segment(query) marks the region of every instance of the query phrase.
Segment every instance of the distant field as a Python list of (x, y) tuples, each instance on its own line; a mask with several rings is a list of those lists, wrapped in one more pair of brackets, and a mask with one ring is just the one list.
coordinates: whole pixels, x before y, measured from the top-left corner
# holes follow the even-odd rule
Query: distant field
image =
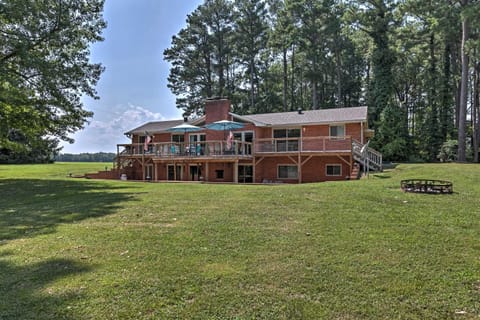
[[(230, 185), (162, 183), (76, 179), (68, 176), (105, 169), (105, 163), (58, 163), (52, 165), (0, 166), (0, 319), (478, 319), (480, 315), (480, 166), (453, 164), (401, 165), (363, 180), (299, 185)], [(408, 178), (430, 178), (453, 181), (455, 194), (450, 195), (426, 195), (402, 193), (399, 180)]]

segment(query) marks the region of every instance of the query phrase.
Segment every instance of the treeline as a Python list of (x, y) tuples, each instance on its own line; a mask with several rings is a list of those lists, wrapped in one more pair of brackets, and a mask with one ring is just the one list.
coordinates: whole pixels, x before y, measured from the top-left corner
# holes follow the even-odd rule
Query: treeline
[(444, 145), (457, 146), (454, 154), (447, 157), (461, 161), (470, 160), (478, 162), (478, 149), (480, 138), (479, 92), (480, 88), (480, 3), (476, 0), (285, 0), (207, 0), (188, 16), (185, 28), (172, 38), (171, 46), (163, 52), (165, 60), (171, 63), (168, 86), (177, 97), (177, 106), (191, 116), (201, 115), (203, 111), (203, 98), (215, 96), (226, 96), (230, 98), (235, 112), (241, 114), (273, 112), (367, 105), (369, 109), (369, 124), (375, 131), (373, 146), (383, 152), (385, 158), (391, 160), (437, 161)]
[(117, 154), (113, 153), (97, 152), (99, 153), (86, 153), (74, 154), (66, 153), (60, 154), (55, 157), (55, 161), (62, 162), (112, 162)]

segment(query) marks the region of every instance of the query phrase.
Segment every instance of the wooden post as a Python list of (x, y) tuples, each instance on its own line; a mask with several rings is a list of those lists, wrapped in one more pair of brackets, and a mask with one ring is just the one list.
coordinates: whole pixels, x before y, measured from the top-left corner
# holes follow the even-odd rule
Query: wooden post
[(234, 163), (233, 168), (234, 172), (233, 173), (233, 177), (234, 183), (238, 183), (238, 161), (237, 159)]
[(205, 163), (204, 181), (208, 182), (209, 180), (208, 181), (209, 177), (209, 163), (207, 160)]

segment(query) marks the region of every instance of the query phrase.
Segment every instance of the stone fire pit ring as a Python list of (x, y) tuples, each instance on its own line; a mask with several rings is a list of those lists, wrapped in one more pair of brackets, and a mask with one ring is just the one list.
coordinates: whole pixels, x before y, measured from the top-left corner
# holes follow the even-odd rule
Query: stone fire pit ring
[(406, 192), (418, 193), (435, 194), (449, 194), (453, 193), (453, 186), (452, 182), (443, 180), (421, 179), (410, 179), (406, 180), (401, 180), (401, 189)]

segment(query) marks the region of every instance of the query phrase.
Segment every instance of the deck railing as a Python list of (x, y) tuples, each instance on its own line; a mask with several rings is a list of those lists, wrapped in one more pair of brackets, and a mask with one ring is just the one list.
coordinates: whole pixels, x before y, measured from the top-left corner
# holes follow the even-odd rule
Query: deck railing
[(350, 136), (340, 137), (319, 136), (321, 137), (286, 138), (256, 139), (254, 146), (255, 153), (280, 153), (303, 152), (350, 152), (352, 148), (352, 140)]
[(118, 156), (136, 156), (141, 155), (157, 157), (191, 157), (214, 156), (252, 156), (253, 154), (278, 153), (317, 152), (351, 152), (352, 148), (352, 140), (351, 136), (339, 137), (320, 136), (322, 137), (287, 138), (279, 138), (257, 139), (253, 142), (247, 142), (235, 141), (231, 142), (223, 141), (204, 141), (192, 143), (183, 142), (179, 143), (174, 142), (150, 143), (146, 145), (144, 143), (124, 144), (117, 145)]
[(354, 139), (353, 141), (352, 149), (355, 160), (364, 165), (368, 165), (369, 168), (373, 170), (382, 171), (383, 169), (383, 157), (381, 153), (372, 148), (367, 146), (364, 150), (364, 145)]
[(199, 142), (191, 143), (180, 142), (150, 143), (146, 145), (144, 143), (124, 144), (117, 144), (118, 156), (137, 156), (141, 155), (159, 157), (189, 157), (212, 156), (252, 156), (252, 142), (247, 142), (235, 141), (231, 142), (221, 141), (203, 141)]

